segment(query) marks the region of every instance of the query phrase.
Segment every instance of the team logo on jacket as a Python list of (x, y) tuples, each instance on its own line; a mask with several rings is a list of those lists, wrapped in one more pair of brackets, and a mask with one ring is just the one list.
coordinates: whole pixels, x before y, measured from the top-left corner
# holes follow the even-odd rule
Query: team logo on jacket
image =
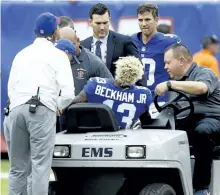
[(84, 79), (84, 77), (86, 70), (84, 69), (80, 68), (78, 69), (77, 70), (77, 77), (75, 78), (80, 79)]
[(146, 51), (146, 47), (143, 46), (142, 48), (142, 52), (145, 52)]

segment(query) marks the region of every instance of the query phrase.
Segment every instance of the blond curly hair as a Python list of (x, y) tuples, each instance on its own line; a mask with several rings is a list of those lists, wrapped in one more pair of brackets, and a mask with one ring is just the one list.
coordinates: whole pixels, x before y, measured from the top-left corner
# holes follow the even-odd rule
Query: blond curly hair
[(134, 84), (139, 80), (141, 79), (143, 74), (144, 74), (144, 69), (143, 65), (139, 59), (133, 56), (129, 56), (125, 57), (121, 57), (115, 62), (116, 66), (116, 72), (115, 81), (121, 85), (122, 86), (129, 86)]

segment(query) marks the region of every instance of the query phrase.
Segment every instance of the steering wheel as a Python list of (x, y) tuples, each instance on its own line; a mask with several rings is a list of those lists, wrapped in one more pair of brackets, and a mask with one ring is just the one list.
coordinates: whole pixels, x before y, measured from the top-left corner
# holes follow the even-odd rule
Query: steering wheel
[[(158, 111), (160, 112), (165, 109), (168, 108), (173, 108), (174, 112), (175, 117), (176, 116), (181, 113), (187, 110), (189, 110), (189, 112), (186, 116), (182, 117), (176, 117), (177, 120), (184, 120), (189, 117), (193, 115), (194, 111), (194, 106), (192, 101), (184, 92), (172, 89), (168, 91), (172, 91), (177, 93), (177, 95), (174, 99), (169, 102), (168, 102), (161, 106), (159, 106), (158, 101), (158, 95), (155, 96), (154, 101), (155, 106)], [(189, 103), (189, 105), (184, 107), (179, 104), (178, 101), (180, 99), (184, 101)]]

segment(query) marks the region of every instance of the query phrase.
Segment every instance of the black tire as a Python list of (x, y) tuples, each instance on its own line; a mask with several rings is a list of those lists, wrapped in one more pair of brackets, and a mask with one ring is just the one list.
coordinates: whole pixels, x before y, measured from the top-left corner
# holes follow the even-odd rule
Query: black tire
[(139, 194), (140, 195), (176, 195), (175, 191), (174, 190), (170, 185), (161, 183), (153, 183), (155, 184), (150, 184), (144, 187)]
[(63, 181), (50, 181), (49, 184), (48, 195), (65, 195), (80, 194), (78, 190), (79, 190), (75, 185), (71, 183), (72, 180), (68, 181), (70, 180), (65, 180)]

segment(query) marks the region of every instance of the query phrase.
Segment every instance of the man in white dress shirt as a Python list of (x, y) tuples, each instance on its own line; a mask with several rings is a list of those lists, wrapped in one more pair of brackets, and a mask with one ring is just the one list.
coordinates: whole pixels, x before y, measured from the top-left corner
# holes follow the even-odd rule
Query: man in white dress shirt
[[(111, 16), (110, 9), (106, 5), (101, 3), (97, 3), (90, 8), (89, 15), (89, 23), (92, 28), (93, 32), (93, 36), (91, 36), (80, 42), (82, 46), (88, 49), (102, 60), (115, 78), (115, 72), (116, 68), (115, 63), (120, 57), (133, 56), (139, 58), (138, 50), (136, 46), (133, 42), (130, 36), (125, 35), (109, 30), (111, 20)], [(143, 78), (136, 83), (138, 85), (146, 86), (146, 79), (143, 74)]]
[[(8, 149), (10, 163), (9, 184), (9, 195), (27, 195), (27, 177), (31, 169), (32, 180), (31, 195), (48, 195), (48, 185), (51, 167), (53, 150), (55, 141), (56, 123), (56, 113), (57, 109), (61, 110), (67, 107), (72, 101), (74, 97), (74, 83), (70, 63), (66, 54), (55, 47), (53, 43), (59, 36), (58, 22), (56, 17), (50, 13), (43, 13), (37, 18), (35, 26), (35, 32), (37, 37), (33, 43), (19, 52), (15, 57), (11, 69), (8, 84), (8, 94), (10, 101), (10, 110), (9, 115), (5, 117), (4, 126), (5, 135)], [(59, 95), (60, 89), (62, 94)]]

